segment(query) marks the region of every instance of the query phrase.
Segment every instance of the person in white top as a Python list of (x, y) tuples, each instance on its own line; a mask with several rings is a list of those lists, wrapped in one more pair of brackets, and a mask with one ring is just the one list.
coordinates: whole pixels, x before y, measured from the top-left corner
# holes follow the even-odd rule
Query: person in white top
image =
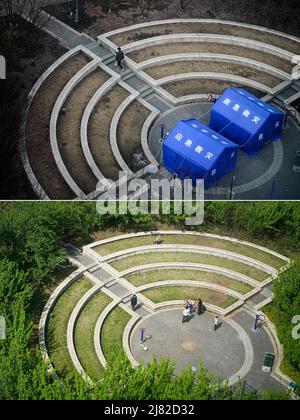
[(215, 316), (214, 323), (214, 331), (216, 331), (221, 325), (221, 323), (218, 316)]
[(189, 322), (190, 318), (190, 313), (189, 308), (187, 305), (183, 311), (183, 316), (182, 323)]
[(157, 235), (155, 240), (155, 244), (158, 245), (162, 244), (161, 243), (161, 236), (159, 235)]

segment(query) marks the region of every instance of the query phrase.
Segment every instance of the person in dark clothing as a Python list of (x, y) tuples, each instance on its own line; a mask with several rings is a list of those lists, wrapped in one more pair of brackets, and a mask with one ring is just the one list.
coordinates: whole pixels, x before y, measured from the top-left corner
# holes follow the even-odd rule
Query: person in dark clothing
[(121, 70), (123, 73), (124, 69), (122, 65), (122, 61), (123, 61), (125, 57), (123, 52), (119, 46), (117, 53), (116, 54), (116, 63), (117, 65)]
[(137, 303), (137, 296), (134, 294), (131, 298), (131, 306), (133, 311), (135, 311)]
[(197, 311), (198, 315), (201, 315), (202, 313), (202, 309), (203, 303), (201, 299), (198, 299), (197, 302)]
[(222, 325), (221, 321), (220, 321), (218, 316), (215, 316), (214, 323), (214, 332), (216, 332)]

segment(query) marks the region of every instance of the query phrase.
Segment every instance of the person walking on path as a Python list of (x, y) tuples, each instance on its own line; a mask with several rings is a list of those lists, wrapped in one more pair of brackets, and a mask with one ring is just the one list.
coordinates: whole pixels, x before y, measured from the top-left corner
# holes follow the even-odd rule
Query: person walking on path
[(137, 296), (134, 294), (131, 298), (131, 306), (133, 311), (135, 311), (137, 303)]
[(123, 52), (121, 48), (119, 47), (116, 54), (116, 65), (120, 68), (123, 73), (124, 69), (122, 65), (122, 61), (123, 61), (125, 57)]

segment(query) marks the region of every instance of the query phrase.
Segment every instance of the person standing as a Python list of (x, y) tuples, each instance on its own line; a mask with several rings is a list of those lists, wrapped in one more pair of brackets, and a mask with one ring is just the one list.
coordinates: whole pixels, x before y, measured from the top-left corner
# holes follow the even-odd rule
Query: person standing
[(187, 305), (183, 311), (183, 316), (182, 323), (189, 322), (190, 318), (190, 315), (189, 308)]
[(217, 98), (210, 92), (209, 91), (208, 96), (207, 98), (208, 102), (216, 104), (215, 103), (217, 102)]
[(120, 68), (123, 73), (124, 71), (124, 69), (122, 65), (122, 61), (123, 61), (125, 57), (123, 52), (121, 48), (119, 47), (116, 54), (116, 65)]
[(214, 323), (214, 332), (216, 332), (218, 328), (219, 328), (221, 324), (218, 316), (215, 316)]
[(197, 302), (197, 312), (199, 316), (200, 314), (201, 316), (202, 312), (203, 303), (201, 299), (198, 299)]
[(137, 303), (137, 296), (134, 294), (131, 298), (131, 306), (133, 311), (135, 311)]
[(161, 240), (161, 235), (157, 235), (155, 240), (155, 244), (158, 245), (160, 245), (162, 241)]

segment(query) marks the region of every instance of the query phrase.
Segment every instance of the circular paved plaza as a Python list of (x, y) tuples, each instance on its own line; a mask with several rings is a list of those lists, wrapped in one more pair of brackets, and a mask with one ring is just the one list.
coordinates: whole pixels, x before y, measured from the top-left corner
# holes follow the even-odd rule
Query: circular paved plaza
[[(213, 328), (214, 322), (214, 315), (207, 312), (201, 316), (194, 314), (193, 318), (187, 323), (182, 323), (182, 310), (172, 310), (158, 313), (142, 321), (135, 329), (131, 338), (131, 349), (136, 359), (141, 362), (148, 362), (155, 358), (167, 358), (176, 363), (176, 370), (179, 371), (183, 368), (190, 366), (197, 369), (201, 358), (205, 368), (226, 379), (233, 377), (239, 372), (243, 377), (251, 367), (253, 360), (253, 351), (252, 346), (244, 330), (232, 321), (222, 320), (222, 326), (215, 333)], [(140, 343), (140, 328), (146, 328), (146, 334), (151, 334), (152, 338), (145, 343), (149, 351), (144, 351)]]

